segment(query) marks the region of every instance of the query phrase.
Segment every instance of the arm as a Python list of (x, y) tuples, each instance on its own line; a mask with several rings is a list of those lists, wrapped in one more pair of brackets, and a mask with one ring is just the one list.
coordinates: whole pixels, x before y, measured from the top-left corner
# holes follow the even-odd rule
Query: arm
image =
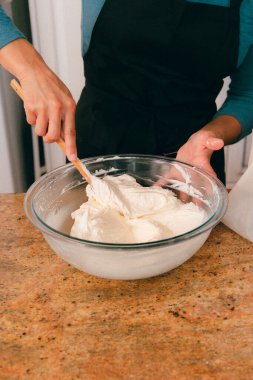
[(194, 165), (201, 167), (215, 175), (210, 163), (210, 159), (213, 151), (221, 149), (225, 145), (231, 144), (239, 140), (249, 134), (253, 127), (253, 47), (251, 46), (246, 57), (241, 65), (231, 77), (231, 84), (227, 99), (222, 107), (216, 114), (213, 120), (211, 121), (199, 131), (191, 136), (187, 142), (178, 151), (177, 159), (188, 162)]
[(28, 123), (34, 125), (37, 135), (43, 136), (45, 142), (53, 142), (58, 140), (61, 134), (65, 140), (68, 160), (73, 161), (76, 157), (75, 126), (75, 103), (68, 89), (58, 77), (53, 73), (30, 43), (25, 40), (9, 20), (8, 23), (0, 6), (1, 35), (3, 32), (5, 36), (4, 42), (0, 46), (0, 64), (16, 77), (20, 81), (24, 94), (24, 104)]
[[(228, 115), (232, 116), (237, 119), (240, 123), (242, 128), (237, 140), (239, 140), (251, 133), (253, 126), (253, 35), (252, 38), (252, 43), (243, 62), (242, 63), (231, 77), (231, 83), (227, 98), (224, 104), (221, 108), (217, 113), (216, 116)], [(253, 29), (253, 23), (252, 26)]]

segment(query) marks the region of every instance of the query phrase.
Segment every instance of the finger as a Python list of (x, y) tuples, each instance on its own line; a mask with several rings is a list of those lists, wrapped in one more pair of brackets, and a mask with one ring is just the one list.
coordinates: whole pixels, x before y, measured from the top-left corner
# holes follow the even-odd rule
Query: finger
[(69, 104), (67, 111), (65, 115), (64, 124), (64, 136), (66, 147), (66, 153), (69, 161), (74, 161), (77, 157), (76, 141), (75, 120), (75, 103), (74, 101)]
[(224, 147), (224, 142), (223, 140), (218, 138), (211, 137), (207, 139), (205, 145), (208, 149), (213, 150), (219, 150)]
[(26, 116), (27, 123), (31, 125), (35, 125), (36, 123), (36, 121), (37, 117), (35, 112), (30, 109), (26, 107), (23, 108), (25, 108)]
[(45, 111), (40, 111), (38, 114), (35, 126), (35, 133), (39, 136), (45, 136), (47, 132), (48, 124), (48, 117)]
[(61, 131), (62, 124), (61, 111), (60, 107), (56, 107), (50, 111), (50, 115), (49, 119), (47, 132), (45, 136), (44, 137), (44, 141), (48, 143), (56, 142), (59, 139)]

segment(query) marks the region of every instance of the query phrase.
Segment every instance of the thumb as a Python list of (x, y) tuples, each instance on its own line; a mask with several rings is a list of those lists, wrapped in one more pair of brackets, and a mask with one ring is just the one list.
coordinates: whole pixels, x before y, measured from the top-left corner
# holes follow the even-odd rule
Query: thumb
[(205, 145), (206, 147), (211, 150), (220, 150), (224, 145), (224, 141), (222, 139), (213, 137), (210, 137), (206, 140)]

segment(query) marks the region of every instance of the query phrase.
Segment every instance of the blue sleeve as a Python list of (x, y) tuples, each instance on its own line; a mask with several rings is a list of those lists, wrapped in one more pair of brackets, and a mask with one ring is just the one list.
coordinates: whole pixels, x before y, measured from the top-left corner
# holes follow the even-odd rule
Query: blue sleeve
[(239, 120), (242, 130), (239, 140), (251, 133), (253, 126), (253, 46), (252, 44), (243, 62), (242, 63), (231, 77), (231, 82), (230, 87), (227, 98), (220, 110), (216, 113), (215, 117), (221, 115), (229, 115), (234, 117)]
[(238, 119), (241, 125), (242, 129), (241, 135), (239, 136), (239, 140), (251, 133), (253, 126), (253, 0), (243, 0), (240, 9), (240, 17), (241, 21), (240, 28), (240, 41), (238, 61), (238, 67), (234, 74), (231, 77), (231, 83), (227, 99), (222, 107), (215, 116), (222, 115), (230, 115)]
[(25, 37), (18, 29), (13, 23), (12, 21), (3, 10), (2, 6), (0, 6), (0, 48), (4, 47), (6, 45), (10, 42), (19, 38), (25, 38)]
[(84, 55), (87, 51), (89, 47), (91, 39), (92, 32), (96, 21), (99, 14), (105, 2), (105, 0), (82, 0), (82, 51)]

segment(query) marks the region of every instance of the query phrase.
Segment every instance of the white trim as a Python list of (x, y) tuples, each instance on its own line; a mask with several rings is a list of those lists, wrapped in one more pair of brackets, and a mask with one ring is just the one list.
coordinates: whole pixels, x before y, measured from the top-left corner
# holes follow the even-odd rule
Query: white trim
[(250, 163), (251, 158), (250, 156), (251, 152), (251, 148), (253, 153), (253, 144), (252, 145), (253, 138), (253, 134), (252, 134), (248, 136), (245, 141), (245, 146), (243, 160), (243, 167), (244, 167), (246, 171), (246, 169)]
[(13, 168), (11, 162), (11, 154), (10, 143), (8, 137), (8, 133), (7, 135), (9, 125), (8, 124), (6, 116), (4, 99), (7, 98), (3, 88), (3, 79), (2, 77), (3, 73), (3, 69), (0, 68), (0, 84), (1, 88), (0, 95), (0, 149), (1, 153), (0, 168), (0, 193), (11, 193), (15, 192), (15, 186), (14, 181)]
[(0, 96), (0, 150), (1, 154), (0, 173), (0, 192), (22, 192), (26, 190), (25, 175), (25, 169), (23, 145), (21, 144), (23, 134), (22, 130), (23, 126), (21, 122), (22, 108), (22, 104), (21, 102), (11, 88), (9, 84), (12, 77), (7, 71), (0, 67), (0, 89), (1, 87)]
[[(248, 160), (250, 148), (250, 142), (249, 137), (242, 140), (235, 144), (231, 145), (225, 147), (225, 160), (226, 182), (226, 186), (231, 189), (239, 179), (245, 171), (247, 167)], [(221, 91), (216, 100), (218, 110), (222, 105), (226, 99), (227, 95), (228, 88), (231, 81), (229, 77), (224, 79), (224, 85)]]
[(40, 158), (39, 149), (39, 141), (37, 136), (35, 133), (34, 128), (32, 128), (32, 142), (33, 148), (34, 166), (34, 179), (36, 180), (40, 177), (42, 173), (41, 172)]

